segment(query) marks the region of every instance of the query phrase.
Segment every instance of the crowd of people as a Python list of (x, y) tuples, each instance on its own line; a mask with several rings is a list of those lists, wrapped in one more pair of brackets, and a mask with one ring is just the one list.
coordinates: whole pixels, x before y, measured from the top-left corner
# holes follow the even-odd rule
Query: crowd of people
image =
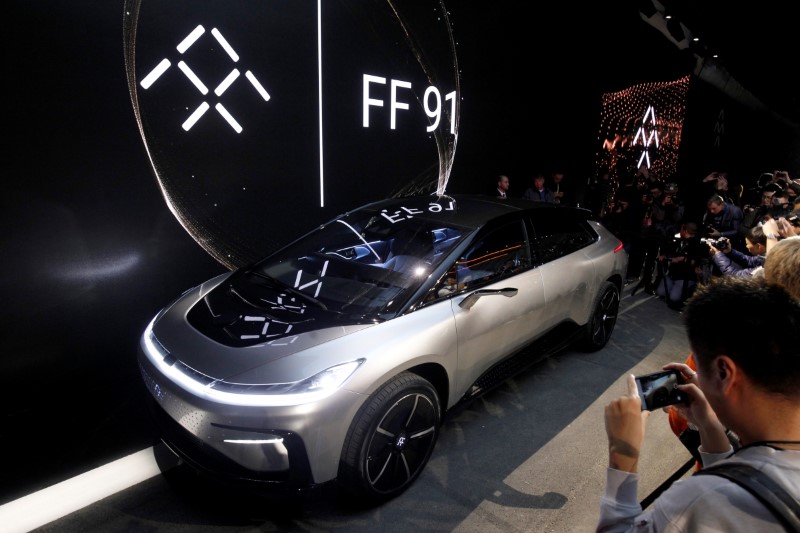
[[(556, 169), (546, 177), (544, 173), (536, 173), (530, 183), (521, 195), (515, 195), (532, 201), (568, 205), (577, 205), (576, 189), (564, 180), (565, 174), (563, 170)], [(510, 178), (506, 175), (499, 175), (494, 188), (489, 190), (490, 195), (500, 198), (508, 198), (512, 196), (510, 192)]]
[[(644, 510), (637, 499), (639, 458), (649, 411), (644, 409), (632, 375), (627, 378), (627, 393), (609, 403), (604, 411), (609, 453), (606, 488), (601, 500), (597, 531), (800, 531), (800, 346), (800, 235), (782, 235), (769, 243), (762, 275), (722, 276), (703, 285), (688, 299), (684, 317), (692, 353), (685, 362), (665, 364), (664, 369), (678, 370), (686, 383), (677, 386), (689, 400), (667, 408), (671, 428), (698, 461), (694, 475), (674, 483)], [(766, 232), (780, 228), (774, 219), (764, 224)]]
[[(577, 191), (564, 177), (564, 171), (557, 169), (547, 175), (536, 172), (522, 194), (512, 195), (537, 202), (582, 206), (591, 210), (623, 243), (630, 257), (626, 283), (635, 283), (631, 294), (635, 295), (640, 290), (663, 299), (670, 308), (681, 310), (696, 288), (714, 278), (728, 276), (745, 277), (761, 275), (770, 242), (788, 236), (800, 234), (800, 179), (792, 179), (788, 171), (763, 172), (749, 184), (733, 184), (727, 173), (714, 171), (700, 179), (688, 197), (684, 197), (677, 182), (663, 182), (643, 164), (635, 174), (618, 184), (611, 181), (609, 172), (602, 172), (585, 190)], [(509, 176), (500, 175), (491, 194), (501, 198), (511, 197)]]
[[(672, 484), (643, 509), (638, 499), (639, 460), (648, 416), (633, 375), (627, 377), (626, 393), (608, 404), (604, 412), (609, 462), (596, 531), (800, 531), (800, 303), (800, 180), (792, 179), (785, 170), (762, 174), (751, 187), (732, 187), (725, 173), (713, 172), (701, 180), (702, 201), (682, 198), (676, 182), (662, 183), (642, 168), (633, 179), (615, 188), (605, 173), (598, 178), (586, 205), (621, 239), (630, 255), (629, 278), (638, 279), (638, 286), (665, 299), (669, 306), (682, 310), (691, 352), (685, 361), (666, 364), (663, 369), (677, 371), (682, 378), (680, 403), (667, 407), (671, 429), (696, 460), (695, 473)], [(574, 203), (560, 176), (557, 180), (537, 174), (522, 196), (533, 201)], [(498, 178), (498, 197), (508, 197), (508, 176)]]
[[(671, 429), (697, 461), (694, 475), (674, 483), (643, 509), (637, 498), (639, 458), (649, 411), (644, 408), (632, 374), (627, 380), (627, 393), (607, 404), (605, 418), (609, 455), (605, 493), (602, 497), (596, 531), (800, 531), (800, 292), (800, 182), (782, 171), (762, 174), (752, 188), (731, 190), (726, 175), (714, 172), (703, 179), (703, 194), (708, 195), (703, 213), (664, 207), (664, 192), (677, 187), (644, 184), (649, 193), (642, 198), (641, 218), (626, 216), (631, 225), (624, 228), (641, 263), (642, 286), (665, 299), (670, 306), (682, 310), (692, 353), (685, 361), (666, 364), (663, 369), (679, 371), (686, 383), (677, 386), (688, 400), (667, 408)], [(631, 205), (615, 206), (636, 201), (636, 195), (622, 194), (609, 201), (612, 225)], [(656, 274), (648, 270), (651, 255)], [(684, 203), (673, 197), (668, 205)], [(677, 225), (678, 234), (669, 237)]]
[[(555, 169), (548, 175), (536, 172), (522, 194), (512, 194), (532, 201), (568, 205), (580, 205), (591, 210), (623, 243), (630, 257), (626, 283), (636, 283), (632, 295), (641, 290), (664, 299), (669, 307), (680, 310), (697, 287), (715, 277), (760, 275), (771, 234), (778, 237), (800, 233), (800, 179), (792, 179), (788, 171), (763, 172), (749, 184), (734, 184), (726, 172), (712, 172), (700, 179), (688, 197), (684, 197), (677, 182), (660, 180), (643, 164), (635, 174), (618, 184), (611, 181), (609, 172), (602, 172), (586, 189), (579, 191), (566, 180), (563, 170)], [(500, 175), (491, 194), (501, 198), (511, 197), (509, 176)], [(765, 230), (770, 220), (778, 225)]]
[[(713, 172), (701, 179), (691, 198), (684, 198), (676, 182), (663, 183), (648, 173), (641, 173), (616, 188), (606, 186), (604, 202), (595, 202), (597, 216), (623, 241), (630, 255), (628, 281), (637, 281), (633, 294), (640, 290), (662, 297), (670, 307), (680, 310), (697, 286), (708, 282), (714, 277), (758, 275), (763, 265), (770, 234), (779, 237), (800, 233), (800, 180), (792, 179), (786, 170), (761, 174), (750, 187), (732, 186), (726, 173)], [(764, 230), (770, 220), (780, 225), (769, 231)]]

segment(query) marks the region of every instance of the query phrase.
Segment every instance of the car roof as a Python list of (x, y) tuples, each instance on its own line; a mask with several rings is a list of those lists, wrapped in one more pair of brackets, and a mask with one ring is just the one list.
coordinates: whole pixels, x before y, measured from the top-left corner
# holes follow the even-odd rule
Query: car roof
[[(557, 209), (561, 212), (572, 211), (577, 218), (588, 218), (591, 212), (585, 209), (532, 201), (520, 198), (510, 198), (502, 199), (487, 195), (459, 194), (440, 195), (428, 195), (401, 197), (382, 200), (363, 206), (359, 209), (371, 209), (403, 216), (410, 213), (415, 219), (429, 221), (445, 221), (449, 224), (472, 228), (477, 228), (492, 220), (507, 214), (524, 210), (550, 212)], [(442, 211), (434, 211), (429, 208), (433, 203), (442, 206)], [(448, 205), (452, 202), (452, 208)]]

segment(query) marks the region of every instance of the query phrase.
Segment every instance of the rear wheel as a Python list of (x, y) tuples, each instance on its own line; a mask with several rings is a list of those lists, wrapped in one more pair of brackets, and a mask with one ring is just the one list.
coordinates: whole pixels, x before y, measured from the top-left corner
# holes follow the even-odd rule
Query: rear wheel
[(339, 468), (338, 481), (341, 486), (365, 503), (375, 503), (395, 497), (405, 490), (420, 474), (430, 457), (439, 433), (441, 411), (438, 396), (433, 386), (426, 380), (412, 373), (403, 372), (386, 383), (371, 396), (358, 412), (349, 429), (344, 444)]
[(586, 351), (598, 351), (606, 345), (610, 338), (616, 323), (619, 308), (620, 296), (617, 286), (610, 282), (605, 282), (602, 286), (595, 300), (592, 315), (586, 327), (586, 333), (583, 341), (582, 346)]

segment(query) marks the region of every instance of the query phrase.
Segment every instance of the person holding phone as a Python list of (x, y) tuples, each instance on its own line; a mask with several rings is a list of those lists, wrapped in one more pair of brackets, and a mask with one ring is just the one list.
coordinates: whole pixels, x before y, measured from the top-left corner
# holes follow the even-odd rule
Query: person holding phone
[[(739, 463), (755, 467), (796, 499), (800, 498), (800, 355), (796, 343), (800, 335), (800, 303), (781, 287), (767, 282), (764, 278), (722, 277), (699, 287), (687, 304), (685, 312), (686, 330), (698, 371), (683, 363), (669, 363), (664, 369), (679, 370), (687, 384), (677, 386), (688, 398), (681, 408), (688, 421), (699, 430), (704, 468), (727, 462)], [(596, 531), (713, 531), (744, 532), (778, 530), (780, 520), (758, 498), (736, 483), (720, 476), (697, 474), (674, 483), (654, 501), (651, 508), (643, 511), (637, 500), (639, 454), (645, 434), (645, 423), (650, 411), (643, 410), (635, 378), (632, 374), (627, 380), (627, 393), (611, 402), (604, 411), (609, 453), (606, 490), (602, 498)], [(742, 446), (734, 451), (727, 434), (728, 428), (738, 435)], [(745, 308), (748, 313), (729, 313), (731, 308)], [(769, 331), (769, 342), (759, 333)]]
[(686, 398), (684, 394), (677, 386), (685, 383), (682, 373), (678, 370), (670, 369), (635, 377), (635, 381), (637, 386), (637, 391), (642, 400), (642, 409), (651, 411), (657, 409), (685, 402)]
[[(763, 267), (765, 280), (772, 284), (780, 286), (800, 302), (800, 235), (792, 236), (791, 232), (780, 226), (776, 220), (771, 220), (763, 226), (765, 233), (776, 234), (780, 231), (782, 240), (768, 240), (768, 247), (767, 258)], [(672, 431), (685, 446), (696, 460), (696, 469), (702, 468), (702, 458), (697, 450), (700, 443), (699, 434), (696, 428), (690, 424), (677, 405), (670, 405), (664, 409), (668, 415), (668, 422)], [(697, 371), (697, 365), (691, 353), (684, 362), (692, 371)], [(730, 431), (729, 436), (734, 446), (739, 447), (738, 438)]]

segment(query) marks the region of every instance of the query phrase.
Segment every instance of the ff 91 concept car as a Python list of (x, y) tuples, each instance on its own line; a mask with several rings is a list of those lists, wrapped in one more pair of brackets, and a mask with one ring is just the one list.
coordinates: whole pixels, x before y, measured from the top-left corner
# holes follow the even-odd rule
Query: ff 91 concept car
[(606, 346), (614, 328), (628, 257), (620, 242), (585, 209), (482, 196), (410, 196), (371, 203), (339, 216), (256, 263), (228, 272), (189, 290), (155, 316), (140, 338), (139, 363), (164, 442), (190, 465), (216, 475), (294, 487), (307, 487), (333, 481), (363, 500), (376, 503), (399, 495), (419, 476), (431, 456), (446, 412), (568, 345), (594, 352)]

